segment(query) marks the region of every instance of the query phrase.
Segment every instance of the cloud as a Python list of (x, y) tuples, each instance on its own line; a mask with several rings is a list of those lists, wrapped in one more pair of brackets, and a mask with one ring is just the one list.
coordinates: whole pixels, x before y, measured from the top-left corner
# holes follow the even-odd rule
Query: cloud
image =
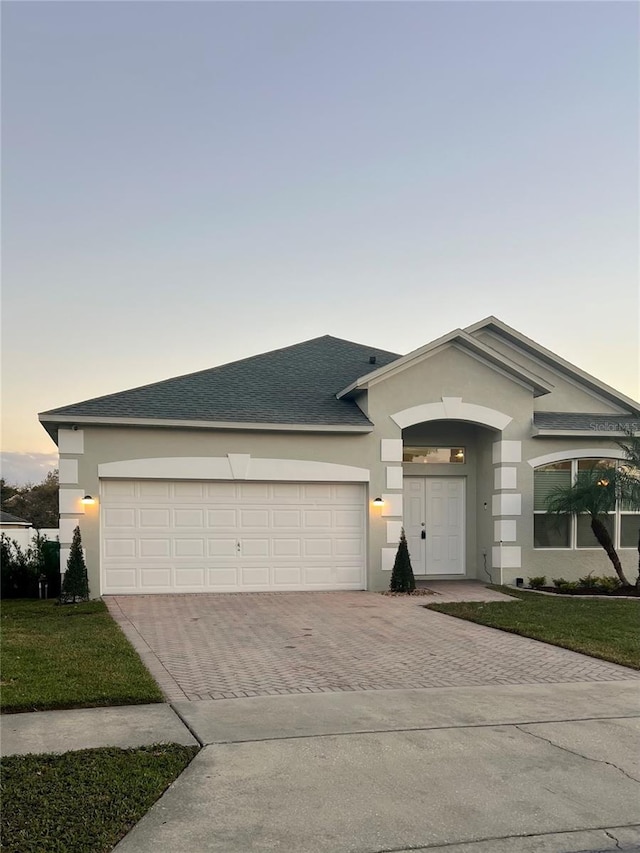
[(36, 453), (4, 452), (0, 454), (1, 462), (2, 477), (9, 483), (16, 485), (24, 485), (28, 483), (38, 483), (43, 481), (49, 471), (58, 467), (58, 455), (54, 453)]

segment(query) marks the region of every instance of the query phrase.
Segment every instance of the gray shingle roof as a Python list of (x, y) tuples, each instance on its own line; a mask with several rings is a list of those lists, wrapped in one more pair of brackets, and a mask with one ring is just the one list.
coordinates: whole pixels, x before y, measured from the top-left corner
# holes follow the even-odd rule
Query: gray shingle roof
[(534, 425), (540, 429), (589, 431), (596, 433), (619, 432), (626, 426), (635, 430), (640, 430), (640, 417), (631, 415), (608, 415), (584, 413), (566, 413), (534, 412)]
[(56, 416), (163, 419), (319, 425), (366, 426), (370, 422), (353, 401), (336, 399), (335, 394), (352, 381), (371, 371), (370, 356), (376, 356), (376, 365), (381, 366), (400, 358), (398, 354), (354, 343), (327, 335), (288, 347), (202, 371), (47, 411), (40, 415), (41, 420), (55, 422)]

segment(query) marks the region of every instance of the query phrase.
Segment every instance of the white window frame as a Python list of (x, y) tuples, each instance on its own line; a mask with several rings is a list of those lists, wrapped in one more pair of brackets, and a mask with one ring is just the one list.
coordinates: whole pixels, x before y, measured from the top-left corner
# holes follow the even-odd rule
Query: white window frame
[[(567, 552), (568, 551), (589, 551), (596, 550), (601, 547), (597, 544), (589, 546), (578, 546), (577, 541), (577, 514), (571, 514), (569, 525), (569, 544), (565, 547), (551, 547), (537, 546), (534, 539), (534, 550)], [(622, 511), (621, 506), (621, 501), (617, 500), (615, 510), (606, 514), (614, 516), (614, 529), (613, 544), (616, 549), (625, 551), (636, 550), (636, 546), (624, 546), (620, 545), (621, 525), (621, 515), (640, 516), (640, 511)], [(559, 459), (554, 462), (571, 462), (571, 481), (573, 485), (576, 481), (578, 474), (578, 463), (590, 459), (607, 459), (613, 463), (612, 467), (618, 467), (623, 461), (602, 455), (597, 457), (583, 457), (568, 459)], [(534, 515), (550, 515), (544, 510), (534, 510)], [(536, 470), (552, 463), (544, 463), (534, 468), (534, 481)]]

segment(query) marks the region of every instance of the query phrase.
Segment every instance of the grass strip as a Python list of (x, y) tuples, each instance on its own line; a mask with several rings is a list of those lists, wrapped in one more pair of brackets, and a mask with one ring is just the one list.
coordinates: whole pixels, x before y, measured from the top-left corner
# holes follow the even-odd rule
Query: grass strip
[(60, 755), (32, 755), (7, 757), (0, 761), (2, 806), (0, 822), (3, 853), (107, 853), (140, 819), (173, 781), (186, 767), (197, 752), (197, 748), (163, 744), (135, 749), (104, 748), (71, 752)]
[(163, 701), (161, 691), (120, 629), (111, 617), (103, 602), (97, 601), (59, 606), (54, 601), (4, 600), (0, 621), (2, 642), (2, 672), (0, 710), (8, 712), (149, 703)]
[(429, 609), (470, 621), (542, 641), (636, 669), (640, 669), (640, 606), (637, 600), (577, 599), (570, 597), (540, 595), (493, 585), (492, 588), (516, 598), (518, 602), (483, 602), (431, 603), (425, 606)]

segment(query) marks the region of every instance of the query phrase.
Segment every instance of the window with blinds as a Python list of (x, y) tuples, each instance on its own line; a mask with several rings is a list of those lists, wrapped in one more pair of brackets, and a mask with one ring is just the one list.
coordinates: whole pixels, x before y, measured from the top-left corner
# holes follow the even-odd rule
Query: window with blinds
[[(555, 489), (569, 487), (584, 472), (601, 472), (604, 486), (618, 464), (616, 460), (605, 458), (591, 458), (587, 459), (566, 460), (538, 467), (534, 472), (534, 548), (595, 548), (600, 547), (591, 529), (590, 515), (558, 516), (547, 513), (547, 501)], [(618, 502), (615, 507), (603, 520), (611, 535), (616, 548), (636, 548), (640, 534), (640, 512), (632, 510), (629, 505)]]

